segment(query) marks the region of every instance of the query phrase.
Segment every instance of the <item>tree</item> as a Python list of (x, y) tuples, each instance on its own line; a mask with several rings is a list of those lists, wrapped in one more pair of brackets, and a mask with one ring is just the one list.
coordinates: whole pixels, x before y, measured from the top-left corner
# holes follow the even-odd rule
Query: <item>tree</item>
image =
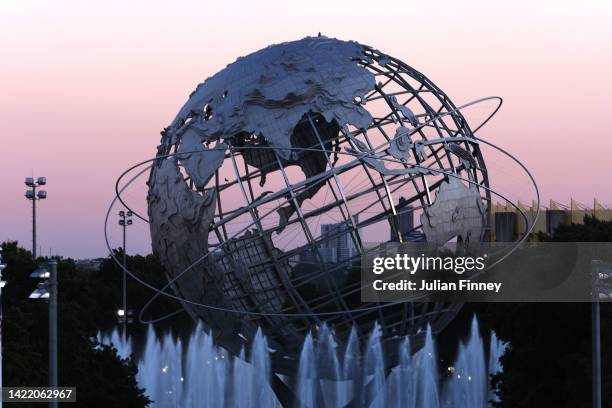
[[(100, 345), (95, 339), (98, 329), (96, 325), (100, 299), (96, 295), (96, 289), (86, 275), (76, 270), (74, 262), (70, 260), (58, 259), (59, 301), (59, 323), (58, 327), (59, 341), (59, 382), (61, 386), (77, 386), (77, 403), (69, 406), (96, 407), (145, 407), (150, 403), (142, 389), (138, 388), (136, 380), (137, 369), (132, 359), (121, 359), (114, 348)], [(3, 246), (3, 257), (8, 265), (4, 272), (7, 282), (2, 294), (4, 307), (3, 326), (4, 386), (44, 386), (48, 384), (48, 309), (44, 301), (34, 301), (27, 298), (37, 283), (28, 277), (36, 265), (29, 252), (18, 246), (16, 242), (5, 242)]]
[[(510, 344), (502, 358), (503, 372), (494, 377), (494, 382), (498, 387), (501, 400), (496, 406), (517, 408), (528, 407), (582, 407), (591, 405), (591, 319), (589, 303), (502, 303), (473, 305), (486, 326), (494, 330), (501, 339)], [(612, 242), (612, 223), (586, 216), (583, 224), (562, 225), (555, 232), (553, 237), (541, 235), (540, 240), (563, 242)], [(612, 343), (612, 303), (601, 303), (601, 312), (603, 401), (612, 401), (612, 351), (608, 346)]]
[[(108, 257), (102, 264), (99, 270), (90, 272), (86, 275), (90, 286), (96, 288), (97, 309), (95, 325), (100, 330), (108, 331), (115, 327), (117, 322), (116, 310), (122, 307), (122, 270), (112, 257)], [(161, 295), (151, 302), (142, 315), (143, 322), (154, 321), (168, 315), (172, 315), (172, 319), (163, 319), (155, 325), (156, 331), (166, 331), (170, 330), (177, 335), (189, 335), (194, 326), (193, 320), (184, 312), (181, 304), (177, 300)], [(149, 302), (156, 292), (128, 276), (127, 282), (128, 306), (134, 313), (134, 323), (128, 326), (129, 332), (137, 345), (146, 337), (147, 326), (139, 320), (141, 309)], [(165, 271), (155, 256), (151, 254), (145, 256), (137, 255), (127, 257), (127, 269), (148, 284), (156, 288), (163, 288), (168, 282)], [(119, 260), (123, 258), (122, 249), (114, 251), (114, 256)], [(174, 293), (167, 288), (166, 292)]]

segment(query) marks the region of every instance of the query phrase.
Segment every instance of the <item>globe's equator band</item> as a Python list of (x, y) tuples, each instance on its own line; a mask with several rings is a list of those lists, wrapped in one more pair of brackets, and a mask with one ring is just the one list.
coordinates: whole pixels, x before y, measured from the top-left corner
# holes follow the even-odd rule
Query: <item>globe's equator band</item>
[[(507, 197), (492, 190), (490, 191), (495, 194), (512, 205), (523, 218), (526, 223), (528, 223), (527, 218), (522, 209), (517, 206)], [(191, 269), (187, 269), (167, 284), (163, 289), (160, 289), (162, 292), (169, 287), (178, 277), (184, 273), (188, 272)], [(119, 190), (117, 190), (117, 199), (121, 201), (121, 190), (129, 186), (134, 180), (127, 183)], [(222, 309), (220, 310), (229, 311), (245, 314), (253, 314), (257, 315), (257, 313), (249, 312), (227, 309)], [(313, 151), (324, 152), (322, 149), (310, 148), (299, 148), (295, 150), (306, 150)], [(466, 182), (471, 183), (475, 183), (470, 180), (463, 179), (451, 173), (444, 173), (449, 176), (458, 178)], [(448, 138), (452, 141), (462, 141), (468, 138), (456, 137), (454, 138)], [(232, 220), (231, 219), (227, 219), (215, 225), (214, 227), (219, 227), (225, 223)], [(248, 149), (274, 149), (271, 147), (257, 147), (253, 146)], [(142, 165), (160, 158), (157, 158), (151, 159), (138, 164)], [(254, 221), (250, 224), (241, 231), (242, 232), (246, 231), (250, 227), (254, 225)], [(431, 141), (426, 142), (430, 144), (440, 143), (440, 140), (435, 140)], [(397, 160), (389, 158), (382, 158), (382, 160), (393, 161), (397, 162)], [(210, 305), (200, 304), (193, 303), (195, 305), (205, 307), (210, 307)], [(175, 153), (164, 156), (166, 158), (171, 157), (177, 155), (177, 153)], [(191, 265), (196, 266), (199, 262), (203, 261), (205, 257), (203, 257), (197, 262)], [(125, 172), (119, 179), (117, 185), (118, 185), (123, 177), (127, 175)], [(125, 207), (134, 211), (130, 206), (123, 202)], [(277, 314), (280, 316), (285, 316), (292, 315), (294, 314)], [(151, 167), (146, 167), (144, 171), (138, 174), (138, 176), (150, 168)], [(206, 153), (204, 152), (198, 152), (194, 151), (188, 153)], [(375, 149), (378, 150), (385, 146), (379, 146)], [(275, 208), (271, 210), (270, 209), (269, 214), (277, 209)], [(397, 188), (401, 188), (405, 183), (399, 185)], [(350, 153), (339, 152), (339, 154), (348, 154)], [(144, 222), (148, 222), (148, 220), (143, 217)], [(325, 315), (332, 315), (336, 313), (332, 313), (330, 314), (322, 314)], [(528, 235), (529, 231), (527, 231), (524, 236)], [(537, 188), (537, 186), (534, 182), (534, 188)], [(503, 152), (510, 156), (508, 152)], [(331, 151), (327, 151), (327, 153), (332, 153)], [(133, 167), (129, 170), (132, 170), (136, 167)], [(495, 148), (500, 149), (499, 147), (495, 146)], [(416, 229), (420, 226), (416, 226), (415, 229)], [(484, 141), (481, 138), (480, 141)], [(360, 225), (363, 226), (368, 226), (366, 225)]]
[[(170, 281), (161, 289), (151, 286), (130, 271), (126, 270), (133, 278), (155, 291), (160, 295), (168, 296), (176, 300), (181, 300), (181, 298), (164, 291), (171, 286), (173, 282), (185, 273), (189, 272), (194, 267), (205, 259), (210, 254), (206, 254), (191, 265)], [(512, 202), (510, 198), (489, 188), (484, 187), (497, 196), (511, 205), (521, 216), (526, 224), (530, 226), (514, 247), (518, 247), (529, 235), (533, 227), (522, 209)], [(195, 306), (202, 307), (209, 307), (223, 311), (248, 315), (253, 315), (260, 316), (265, 315), (290, 316), (299, 316), (299, 314), (291, 313), (262, 313), (222, 308), (217, 308), (213, 306), (195, 302), (187, 302)], [(137, 178), (151, 168), (148, 166), (135, 175), (132, 179), (128, 180), (122, 187), (118, 187), (116, 195), (108, 209), (106, 221), (107, 222), (115, 202), (120, 200), (122, 191), (131, 185)], [(495, 145), (482, 139), (477, 139), (481, 142), (486, 143), (499, 150), (520, 164), (520, 162), (507, 152)], [(528, 169), (524, 168), (524, 170), (532, 180), (534, 188), (536, 192), (536, 201), (539, 205), (539, 190)], [(447, 176), (456, 178), (468, 183), (475, 184), (471, 180), (462, 178), (452, 173), (434, 170), (443, 173)], [(127, 171), (131, 171), (138, 167), (160, 158), (154, 158), (142, 162)], [(321, 316), (332, 316), (341, 312), (329, 312), (327, 313), (313, 314)], [(254, 226), (256, 222), (252, 222), (242, 229), (239, 233), (244, 232), (250, 227)], [(379, 306), (355, 309), (356, 312), (370, 310)], [(213, 226), (218, 228), (225, 223), (231, 221), (231, 219), (227, 219)], [(107, 239), (107, 247), (112, 253), (112, 249), (108, 240), (108, 233), (105, 229), (105, 235)], [(426, 296), (420, 294), (406, 301), (417, 300)], [(299, 148), (299, 150), (322, 151), (321, 149), (317, 149)], [(164, 156), (167, 158), (177, 155), (179, 153), (174, 153)], [(119, 181), (130, 173), (125, 173), (120, 176)], [(492, 268), (495, 264), (489, 264), (485, 270)], [(381, 159), (398, 162), (397, 160), (388, 158)], [(360, 290), (359, 288), (351, 290), (350, 294)], [(365, 227), (368, 223), (361, 223), (359, 227)], [(121, 268), (124, 268), (117, 258), (116, 261)], [(272, 208), (268, 213), (274, 212), (278, 208)], [(134, 212), (125, 202), (124, 206)], [(397, 187), (401, 189), (405, 182)], [(144, 323), (149, 323), (152, 321), (141, 321)], [(263, 149), (273, 149), (271, 146)], [(143, 308), (142, 310), (143, 314), (147, 308)], [(194, 152), (192, 153), (204, 153), (206, 152)], [(339, 154), (351, 154), (341, 152)], [(258, 147), (249, 147), (254, 149)], [(503, 258), (497, 261), (501, 262)], [(142, 219), (146, 222), (149, 220)], [(419, 228), (418, 224), (415, 229)]]

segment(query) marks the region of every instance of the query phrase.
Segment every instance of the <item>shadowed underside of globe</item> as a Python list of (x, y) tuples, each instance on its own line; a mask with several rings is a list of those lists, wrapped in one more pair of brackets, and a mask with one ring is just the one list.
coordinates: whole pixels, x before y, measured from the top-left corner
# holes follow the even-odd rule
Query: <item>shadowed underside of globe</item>
[(427, 322), (438, 332), (451, 320), (459, 306), (440, 302), (384, 305), (360, 303), (359, 257), (382, 230), (395, 241), (408, 239), (397, 221), (408, 211), (419, 216), (409, 236), (425, 235), (428, 241), (443, 243), (455, 237), (464, 241), (478, 241), (487, 237), (488, 179), (479, 146), (465, 120), (445, 94), (419, 72), (396, 59), (361, 44), (322, 37), (311, 38), (275, 45), (241, 58), (199, 85), (168, 128), (164, 129), (157, 159), (150, 173), (148, 203), (153, 249), (166, 269), (174, 291), (188, 301), (183, 304), (193, 317), (203, 319), (211, 328), (218, 343), (236, 353), (251, 340), (259, 326), (265, 332), (271, 347), (274, 371), (292, 373), (305, 334), (327, 323), (342, 341), (353, 327), (365, 335), (377, 321), (388, 344), (406, 334), (418, 339)]

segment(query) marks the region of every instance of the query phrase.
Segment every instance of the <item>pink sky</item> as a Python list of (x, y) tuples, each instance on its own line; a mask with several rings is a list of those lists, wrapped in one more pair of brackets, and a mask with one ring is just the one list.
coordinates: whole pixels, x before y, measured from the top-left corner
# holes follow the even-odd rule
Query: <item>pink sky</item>
[[(23, 178), (32, 174), (47, 176), (49, 198), (39, 206), (39, 241), (45, 254), (51, 251), (74, 257), (105, 256), (102, 223), (118, 175), (133, 163), (154, 156), (160, 130), (169, 123), (197, 84), (239, 57), (268, 45), (318, 34), (363, 42), (399, 58), (426, 74), (458, 105), (483, 96), (498, 95), (506, 99), (502, 110), (480, 135), (512, 151), (532, 170), (540, 185), (543, 198), (569, 203), (570, 196), (589, 204), (595, 196), (612, 206), (612, 140), (612, 78), (612, 5), (605, 1), (503, 2), (475, 1), (423, 3), (392, 2), (388, 11), (375, 2), (335, 1), (308, 1), (301, 6), (282, 2), (198, 2), (108, 1), (95, 3), (75, 1), (19, 1), (0, 3), (0, 119), (3, 154), (0, 163), (1, 206), (0, 217), (0, 240), (15, 239), (30, 248), (31, 209), (23, 196)], [(517, 169), (490, 159), (487, 163), (498, 188), (516, 198), (529, 201), (533, 197), (524, 177), (515, 177)], [(131, 250), (149, 253), (146, 224), (137, 223), (130, 232), (133, 237)], [(113, 223), (113, 242), (117, 244), (118, 232)]]

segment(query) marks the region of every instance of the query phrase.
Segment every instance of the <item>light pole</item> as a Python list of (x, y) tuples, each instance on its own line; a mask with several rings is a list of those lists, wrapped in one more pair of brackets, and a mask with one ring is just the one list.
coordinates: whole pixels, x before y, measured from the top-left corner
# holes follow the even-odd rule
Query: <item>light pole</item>
[[(2, 289), (6, 283), (3, 279), (2, 275), (2, 271), (6, 268), (6, 264), (2, 263), (2, 249), (0, 246), (0, 390), (3, 384), (2, 377)], [(0, 392), (0, 408), (2, 407), (2, 395)]]
[(37, 256), (36, 251), (36, 202), (38, 200), (47, 199), (47, 192), (44, 190), (39, 190), (37, 193), (36, 189), (41, 186), (46, 185), (46, 177), (38, 177), (35, 182), (34, 177), (27, 177), (24, 182), (26, 186), (30, 187), (25, 193), (25, 198), (32, 201), (32, 252), (34, 260)]
[(118, 310), (117, 314), (118, 314), (119, 321), (123, 326), (123, 333), (126, 335), (127, 324), (130, 313), (127, 308), (127, 264), (126, 241), (126, 230), (128, 226), (132, 225), (132, 211), (125, 211), (121, 210), (118, 214), (120, 218), (118, 224), (122, 227), (123, 237), (123, 269), (122, 298), (122, 309)]
[[(38, 285), (37, 289), (28, 296), (33, 299), (49, 299), (49, 387), (58, 387), (58, 371), (57, 350), (58, 340), (57, 336), (58, 302), (57, 260), (52, 258), (48, 261), (49, 271), (42, 267), (38, 268), (29, 276), (33, 278), (48, 279)], [(57, 408), (57, 400), (53, 400), (49, 402), (49, 407), (53, 408)]]
[(591, 266), (592, 278), (591, 328), (592, 352), (592, 408), (601, 408), (603, 403), (602, 398), (601, 369), (600, 316), (600, 301), (612, 298), (612, 265), (604, 263), (600, 260), (592, 260)]
[[(49, 262), (50, 268), (49, 291), (50, 289), (49, 310), (49, 382), (51, 387), (58, 387), (58, 373), (57, 350), (57, 328), (58, 306), (57, 269), (57, 260), (52, 258)], [(52, 401), (50, 407), (57, 408), (57, 401)]]

